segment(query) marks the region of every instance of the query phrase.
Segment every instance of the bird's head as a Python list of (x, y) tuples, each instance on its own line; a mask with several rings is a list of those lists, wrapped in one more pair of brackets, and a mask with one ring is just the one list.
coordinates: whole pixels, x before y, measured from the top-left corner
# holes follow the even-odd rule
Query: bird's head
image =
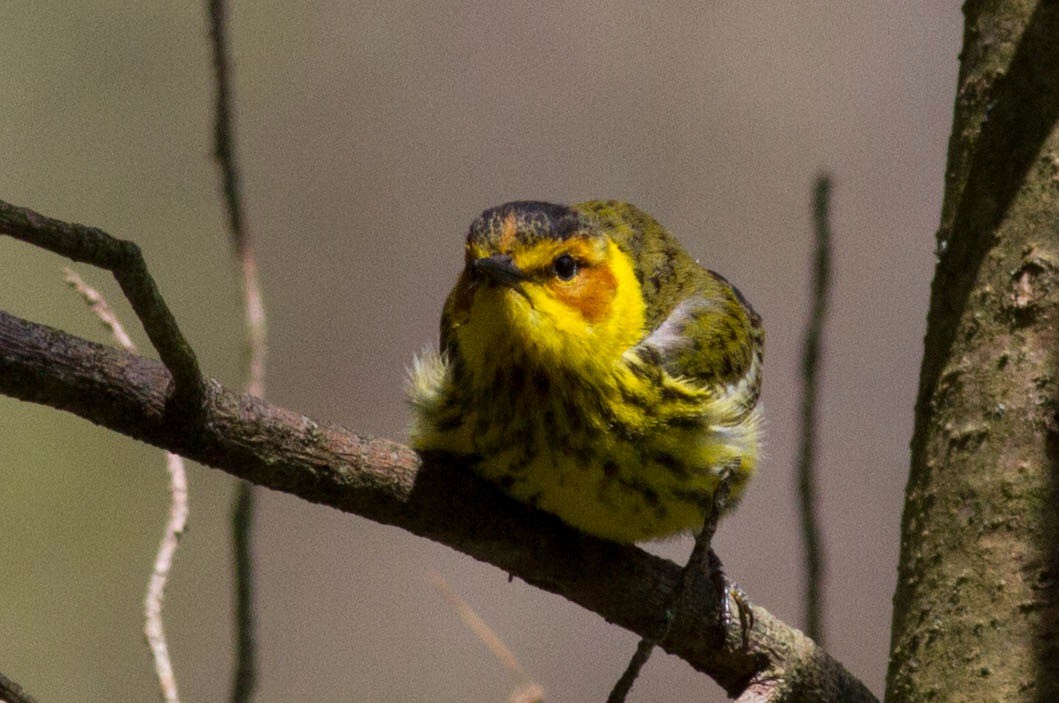
[(472, 356), (488, 356), (510, 347), (544, 363), (577, 364), (597, 358), (610, 360), (638, 342), (644, 333), (644, 301), (630, 256), (613, 241), (604, 225), (576, 208), (541, 202), (512, 202), (485, 211), (471, 226), (466, 243), (465, 268), (450, 301), (450, 317), (459, 345)]

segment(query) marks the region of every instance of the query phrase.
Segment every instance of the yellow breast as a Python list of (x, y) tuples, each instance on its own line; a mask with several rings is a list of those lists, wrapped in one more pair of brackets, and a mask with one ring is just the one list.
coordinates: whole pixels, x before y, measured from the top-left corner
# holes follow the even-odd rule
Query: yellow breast
[[(759, 376), (760, 340), (753, 313), (723, 279), (698, 267), (649, 216), (624, 204), (588, 202), (583, 209), (532, 202), (508, 204), (485, 212), (470, 228), (465, 269), (446, 304), (442, 322), (442, 352), (417, 361), (410, 394), (416, 413), (411, 439), (415, 448), (463, 455), (475, 471), (518, 499), (548, 511), (586, 532), (625, 543), (699, 529), (722, 474), (730, 476), (730, 497), (737, 498), (757, 462), (758, 413), (754, 410)], [(659, 321), (663, 292), (669, 296), (667, 317)], [(649, 304), (656, 329), (646, 329)]]

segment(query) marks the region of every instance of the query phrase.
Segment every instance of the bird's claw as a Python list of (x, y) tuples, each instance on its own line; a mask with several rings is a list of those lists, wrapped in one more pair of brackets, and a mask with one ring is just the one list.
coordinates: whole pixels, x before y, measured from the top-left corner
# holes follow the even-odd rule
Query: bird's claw
[(740, 636), (740, 643), (743, 649), (748, 649), (750, 632), (754, 625), (752, 605), (747, 595), (739, 585), (727, 578), (720, 559), (711, 548), (708, 552), (708, 575), (720, 598), (719, 623), (724, 630), (726, 644), (728, 635), (733, 625), (732, 602), (734, 602), (738, 613)]

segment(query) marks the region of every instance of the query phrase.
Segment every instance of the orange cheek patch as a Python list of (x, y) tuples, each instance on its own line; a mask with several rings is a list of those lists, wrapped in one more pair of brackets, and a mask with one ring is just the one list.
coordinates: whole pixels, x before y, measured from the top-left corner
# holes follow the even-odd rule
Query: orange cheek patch
[(597, 323), (606, 316), (616, 291), (616, 279), (608, 266), (604, 265), (583, 268), (574, 279), (568, 282), (553, 281), (548, 285), (556, 298), (564, 304), (579, 311), (584, 319), (590, 323)]

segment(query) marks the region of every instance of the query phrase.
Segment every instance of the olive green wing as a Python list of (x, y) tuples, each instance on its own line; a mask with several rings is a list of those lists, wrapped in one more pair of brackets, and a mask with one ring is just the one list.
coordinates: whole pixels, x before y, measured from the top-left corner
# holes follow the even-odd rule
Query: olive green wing
[(642, 358), (654, 360), (662, 365), (670, 375), (690, 380), (703, 387), (721, 389), (724, 394), (737, 394), (743, 407), (753, 408), (759, 396), (764, 335), (759, 318), (744, 302), (738, 291), (717, 274), (703, 270), (713, 280), (710, 285), (678, 304), (667, 317), (638, 344), (634, 351)]
[(621, 249), (630, 255), (647, 304), (646, 323), (648, 333), (635, 350), (642, 358), (662, 364), (670, 375), (684, 378), (704, 387), (732, 388), (746, 384), (748, 407), (753, 407), (759, 391), (764, 335), (760, 318), (736, 288), (720, 275), (702, 267), (683, 250), (675, 238), (649, 214), (627, 203), (616, 201), (590, 201), (573, 206), (591, 221), (604, 228)]

